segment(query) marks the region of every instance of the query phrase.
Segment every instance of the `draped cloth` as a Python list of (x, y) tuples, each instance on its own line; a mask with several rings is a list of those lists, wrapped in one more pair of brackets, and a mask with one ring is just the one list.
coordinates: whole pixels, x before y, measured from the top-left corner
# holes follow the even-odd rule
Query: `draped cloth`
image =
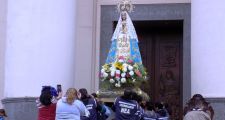
[[(126, 11), (126, 21), (127, 31), (125, 36), (128, 36), (126, 37), (129, 41), (127, 42), (129, 43), (128, 48), (129, 46), (129, 51), (126, 53), (130, 55), (121, 56), (127, 58), (125, 57), (129, 56), (129, 59), (133, 60), (134, 63), (140, 63), (142, 64), (141, 54), (140, 53), (138, 45), (138, 40), (136, 32), (133, 24), (130, 17)], [(106, 61), (106, 63), (111, 63), (116, 61), (117, 59), (118, 61), (118, 57), (122, 57), (118, 55), (121, 52), (118, 45), (118, 40), (119, 40), (121, 35), (125, 33), (122, 33), (122, 22), (121, 15), (120, 15), (116, 28), (111, 39), (111, 45)]]

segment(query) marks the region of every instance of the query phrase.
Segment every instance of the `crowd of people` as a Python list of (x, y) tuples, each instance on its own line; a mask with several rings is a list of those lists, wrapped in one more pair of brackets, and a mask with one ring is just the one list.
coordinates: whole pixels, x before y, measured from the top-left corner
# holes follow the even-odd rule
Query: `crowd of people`
[(41, 94), (37, 101), (38, 111), (38, 120), (106, 120), (109, 115), (111, 114), (109, 108), (102, 103), (104, 102), (99, 101), (97, 98), (96, 94), (90, 95), (88, 93), (86, 89), (84, 88), (78, 90), (80, 91), (78, 91), (74, 88), (69, 88), (64, 96), (62, 96), (62, 92), (56, 92), (58, 91), (54, 88), (50, 86), (44, 86), (41, 92)]
[(62, 96), (62, 92), (57, 92), (57, 90), (50, 86), (44, 86), (42, 89), (41, 94), (37, 101), (38, 111), (38, 120), (106, 120), (110, 116), (112, 111), (114, 111), (115, 115), (113, 119), (116, 120), (169, 120), (169, 115), (167, 111), (162, 103), (157, 103), (153, 104), (152, 102), (142, 100), (142, 97), (135, 92), (131, 89), (125, 89), (123, 95), (116, 98), (115, 102), (114, 102), (113, 106), (107, 106), (99, 99), (97, 94), (93, 92), (90, 96), (85, 88), (79, 89), (78, 91), (74, 88), (69, 88), (64, 96)]
[[(134, 91), (129, 88), (124, 90), (124, 94), (116, 98), (112, 106), (108, 106), (103, 103), (96, 93), (89, 94), (85, 88), (79, 89), (78, 91), (74, 88), (69, 88), (63, 97), (62, 90), (58, 91), (53, 87), (49, 86), (43, 86), (40, 97), (36, 101), (38, 109), (38, 120), (105, 120), (110, 117), (110, 120), (171, 120), (170, 117), (171, 112), (168, 107), (169, 106), (159, 102), (155, 103), (148, 101), (144, 99)], [(212, 107), (204, 98), (201, 94), (195, 94), (187, 103), (183, 111), (184, 115), (183, 120), (212, 120), (214, 115), (214, 111)], [(0, 108), (0, 120), (3, 120), (7, 116), (4, 110)], [(112, 111), (114, 113), (112, 116)]]

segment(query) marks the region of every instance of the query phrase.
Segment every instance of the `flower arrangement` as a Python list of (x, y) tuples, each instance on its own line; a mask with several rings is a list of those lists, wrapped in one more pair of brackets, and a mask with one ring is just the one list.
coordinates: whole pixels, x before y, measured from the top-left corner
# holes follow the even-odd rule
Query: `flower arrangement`
[(126, 59), (122, 57), (119, 57), (118, 60), (112, 63), (107, 63), (103, 65), (101, 70), (100, 77), (102, 81), (107, 81), (105, 82), (110, 83), (111, 86), (118, 88), (123, 87), (134, 86), (140, 84), (140, 82), (147, 79), (147, 73), (144, 67), (141, 63), (135, 63), (130, 59)]

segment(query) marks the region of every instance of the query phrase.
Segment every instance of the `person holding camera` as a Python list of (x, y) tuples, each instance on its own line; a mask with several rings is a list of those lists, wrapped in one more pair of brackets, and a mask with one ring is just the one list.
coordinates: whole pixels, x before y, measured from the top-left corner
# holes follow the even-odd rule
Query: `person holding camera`
[(37, 102), (38, 112), (38, 120), (55, 120), (55, 116), (56, 106), (57, 100), (61, 98), (62, 97), (62, 93), (61, 91), (57, 92), (56, 89), (50, 86), (43, 86), (42, 91), (41, 89), (41, 94), (39, 98), (36, 102)]

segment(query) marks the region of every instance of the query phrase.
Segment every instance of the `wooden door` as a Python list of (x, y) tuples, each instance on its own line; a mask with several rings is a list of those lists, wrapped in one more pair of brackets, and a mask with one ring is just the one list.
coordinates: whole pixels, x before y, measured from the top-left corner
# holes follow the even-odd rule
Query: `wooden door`
[(141, 88), (149, 94), (151, 99), (154, 102), (163, 102), (168, 105), (171, 110), (171, 120), (181, 120), (182, 112), (182, 58), (182, 33), (182, 21), (174, 21), (170, 22), (166, 21), (160, 21), (158, 22), (135, 22), (135, 26), (137, 31), (137, 33), (139, 40), (139, 46), (142, 57), (143, 63), (147, 69), (150, 77), (147, 83), (143, 84)]

